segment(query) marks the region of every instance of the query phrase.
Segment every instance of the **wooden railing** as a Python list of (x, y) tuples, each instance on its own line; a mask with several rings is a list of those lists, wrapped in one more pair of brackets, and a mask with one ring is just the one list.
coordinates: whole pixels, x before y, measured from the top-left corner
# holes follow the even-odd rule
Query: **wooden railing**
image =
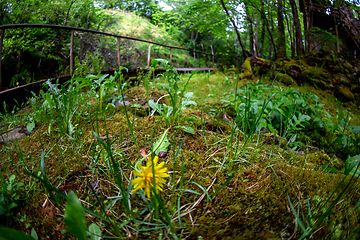
[(170, 54), (169, 58), (170, 60), (170, 64), (172, 64), (172, 49), (178, 49), (187, 51), (187, 67), (189, 67), (189, 52), (191, 51), (194, 55), (196, 60), (196, 53), (198, 54), (199, 66), (200, 68), (201, 54), (205, 55), (204, 56), (205, 66), (206, 64), (206, 57), (209, 56), (212, 60), (212, 66), (214, 66), (214, 57), (212, 54), (191, 50), (184, 48), (162, 44), (138, 38), (123, 36), (111, 33), (87, 29), (68, 26), (64, 26), (47, 24), (13, 24), (9, 25), (0, 25), (1, 32), (0, 47), (0, 91), (2, 91), (2, 66), (1, 62), (2, 56), (3, 40), (5, 36), (5, 29), (30, 28), (42, 28), (61, 29), (71, 31), (70, 50), (70, 73), (72, 74), (74, 70), (73, 60), (74, 36), (75, 31), (82, 32), (86, 32), (95, 34), (99, 34), (103, 35), (117, 38), (117, 62), (120, 66), (120, 39), (125, 39), (142, 42), (149, 43), (147, 58), (147, 67), (151, 66), (150, 65), (151, 53), (151, 45), (156, 45), (168, 48), (170, 48)]

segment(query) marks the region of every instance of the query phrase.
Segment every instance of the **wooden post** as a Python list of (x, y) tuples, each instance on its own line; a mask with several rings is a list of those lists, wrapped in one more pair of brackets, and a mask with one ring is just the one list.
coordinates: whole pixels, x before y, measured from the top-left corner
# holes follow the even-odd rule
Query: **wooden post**
[(149, 68), (150, 64), (150, 58), (151, 54), (150, 56), (151, 50), (151, 43), (149, 43), (148, 52), (147, 68)]
[(207, 55), (208, 54), (204, 53), (204, 57), (205, 67), (207, 67), (207, 60), (206, 62)]
[(120, 67), (120, 39), (121, 38), (117, 37), (117, 53), (118, 67)]
[(187, 68), (189, 68), (189, 51), (187, 49)]
[(74, 71), (73, 66), (73, 52), (74, 38), (74, 34), (75, 30), (72, 30), (71, 33), (70, 51), (70, 75), (72, 75)]
[(200, 69), (201, 59), (201, 53), (199, 53), (199, 58), (198, 56), (199, 62), (199, 67)]
[(2, 63), (1, 65), (2, 61), (2, 48), (5, 31), (5, 28), (3, 28), (1, 33), (0, 46), (0, 91), (4, 90), (2, 88)]
[(172, 48), (170, 46), (170, 67), (172, 64)]

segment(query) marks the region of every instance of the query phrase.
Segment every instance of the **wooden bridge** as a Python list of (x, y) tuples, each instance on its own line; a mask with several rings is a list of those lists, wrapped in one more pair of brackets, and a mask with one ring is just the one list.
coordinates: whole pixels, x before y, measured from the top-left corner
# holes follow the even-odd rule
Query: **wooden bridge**
[[(170, 49), (169, 60), (170, 65), (172, 65), (173, 57), (172, 49), (179, 49), (187, 52), (187, 57), (186, 68), (176, 68), (178, 72), (188, 72), (196, 70), (205, 71), (209, 71), (214, 70), (214, 54), (196, 51), (174, 46), (167, 45), (133, 37), (123, 36), (111, 33), (93, 30), (68, 26), (64, 26), (45, 24), (14, 24), (10, 25), (0, 25), (1, 32), (0, 47), (0, 60), (2, 56), (3, 42), (6, 29), (31, 28), (40, 28), (61, 29), (71, 31), (69, 64), (69, 67), (71, 75), (74, 73), (74, 38), (76, 32), (84, 32), (94, 34), (99, 34), (105, 36), (113, 37), (117, 39), (117, 65), (121, 67), (120, 39), (128, 39), (126, 40), (148, 43), (147, 62), (146, 68), (143, 71), (147, 71), (150, 65), (151, 57), (151, 46), (156, 45)], [(2, 61), (0, 61), (0, 107), (2, 109), (4, 100), (10, 107), (23, 102), (27, 99), (29, 92), (32, 91), (36, 93), (41, 89), (42, 85), (46, 80), (42, 80), (10, 89), (3, 90), (2, 85), (3, 85), (2, 74)], [(194, 61), (196, 58), (196, 54), (198, 54), (198, 68), (189, 68), (189, 52), (192, 52), (194, 56)], [(129, 71), (123, 71), (125, 78), (136, 76), (136, 69), (129, 69)], [(208, 61), (211, 64), (212, 68), (200, 68), (201, 54), (206, 66)], [(71, 76), (61, 76), (63, 77), (53, 77), (58, 79), (59, 83), (63, 83), (71, 79)], [(114, 73), (114, 70), (108, 70), (106, 71), (102, 71), (103, 74), (109, 73), (110, 74)]]

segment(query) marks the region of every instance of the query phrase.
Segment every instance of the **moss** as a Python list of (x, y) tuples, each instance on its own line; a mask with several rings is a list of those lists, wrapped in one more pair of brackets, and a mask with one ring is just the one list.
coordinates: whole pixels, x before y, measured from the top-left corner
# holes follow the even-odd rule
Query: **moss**
[(335, 96), (341, 100), (341, 101), (345, 102), (354, 101), (355, 97), (354, 95), (348, 88), (340, 86), (340, 87), (335, 88)]
[[(286, 153), (286, 140), (282, 142), (280, 148), (272, 148), (273, 142), (280, 145), (280, 136), (270, 133), (243, 146), (243, 133), (234, 129), (235, 124), (231, 118), (226, 122), (220, 118), (221, 113), (227, 112), (227, 105), (219, 100), (203, 101), (197, 108), (184, 110), (179, 125), (190, 126), (195, 130), (195, 134), (189, 134), (175, 128), (169, 129), (168, 138), (170, 142), (167, 157), (163, 160), (170, 173), (169, 181), (159, 195), (173, 221), (173, 226), (179, 226), (177, 209), (179, 204), (181, 208), (181, 226), (188, 229), (176, 229), (179, 238), (198, 239), (230, 239), (297, 238), (295, 218), (291, 210), (287, 195), (301, 216), (308, 216), (309, 207), (315, 217), (325, 210), (316, 208), (319, 203), (324, 203), (344, 176), (343, 174), (327, 174), (314, 168), (320, 165), (326, 165), (331, 157), (326, 151), (315, 151), (305, 156)], [(41, 184), (28, 178), (23, 172), (26, 167), (36, 173), (40, 170), (41, 151), (45, 151), (45, 167), (50, 183), (57, 187), (64, 184), (76, 186), (75, 192), (88, 208), (101, 214), (101, 208), (92, 194), (89, 183), (98, 179), (99, 185), (97, 197), (103, 202), (109, 197), (118, 196), (119, 192), (109, 158), (103, 147), (99, 146), (93, 135), (94, 130), (106, 142), (108, 134), (114, 158), (120, 169), (125, 188), (129, 187), (127, 179), (131, 178), (131, 166), (141, 158), (138, 152), (128, 126), (123, 107), (116, 108), (111, 112), (97, 113), (94, 106), (85, 118), (79, 120), (77, 128), (83, 133), (76, 135), (74, 140), (61, 136), (55, 124), (52, 125), (52, 132), (48, 134), (48, 124), (39, 124), (37, 133), (26, 137), (12, 146), (0, 146), (2, 174), (8, 171), (18, 175), (17, 179), (34, 186), (31, 190), (35, 194), (28, 194), (29, 202), (22, 210), (21, 214), (25, 214), (41, 238), (72, 238), (59, 233), (65, 227), (61, 217), (54, 207), (48, 202), (42, 207), (47, 198), (47, 194)], [(360, 195), (355, 188), (350, 189), (328, 217), (318, 228), (326, 230), (315, 232), (314, 238), (329, 238), (333, 233), (340, 239), (348, 237), (347, 233), (358, 226), (358, 211), (356, 205)], [(128, 110), (129, 117), (136, 141), (139, 147), (149, 152), (152, 144), (166, 128), (164, 119), (159, 116), (145, 117)], [(131, 207), (135, 217), (142, 221), (148, 215), (149, 224), (160, 222), (151, 220), (152, 213), (149, 213), (141, 196), (137, 194), (130, 194)], [(122, 201), (116, 201), (106, 213), (114, 216), (116, 223), (125, 222), (128, 218), (123, 216), (124, 208)], [(170, 238), (166, 230), (161, 229), (139, 233), (128, 228), (134, 238), (143, 239), (157, 239), (160, 234)], [(129, 101), (136, 103), (147, 98), (144, 88), (136, 87), (125, 92)], [(338, 103), (329, 101), (331, 94), (308, 87), (300, 87), (302, 92), (315, 92), (328, 107)], [(110, 224), (88, 217), (88, 225), (94, 221), (112, 234)], [(344, 164), (339, 158), (333, 158), (330, 166), (340, 170), (344, 168)], [(155, 98), (161, 97), (163, 93), (153, 88), (149, 94)], [(212, 79), (198, 77), (197, 82), (203, 82), (203, 86), (207, 86)], [(13, 226), (29, 233), (21, 223), (15, 222)], [(149, 225), (138, 223), (137, 228), (149, 229)], [(223, 88), (224, 95), (236, 90)], [(305, 132), (310, 143), (314, 136)], [(192, 81), (190, 87), (201, 88)], [(159, 221), (165, 222), (162, 212)], [(212, 197), (209, 199), (203, 189)], [(216, 81), (226, 81), (217, 77)], [(228, 183), (229, 176), (233, 176)]]
[(236, 68), (229, 68), (228, 71), (228, 73), (237, 73), (240, 71)]
[(250, 57), (248, 57), (244, 62), (242, 66), (244, 70), (244, 72), (239, 75), (240, 80), (241, 79), (244, 79), (251, 78), (253, 74), (252, 68), (251, 66), (251, 62), (252, 58)]
[(278, 73), (277, 75), (280, 82), (284, 83), (287, 86), (297, 86), (297, 84), (293, 79), (293, 78), (287, 75), (288, 74)]
[(301, 75), (302, 69), (301, 71), (301, 66), (296, 63), (297, 62), (291, 61), (286, 61), (282, 69), (284, 69), (288, 75), (294, 79), (299, 80)]
[(307, 155), (308, 161), (316, 165), (321, 166), (327, 166), (329, 163), (329, 167), (333, 167), (339, 170), (343, 170), (345, 166), (344, 162), (338, 158), (332, 158), (323, 150), (319, 151), (317, 151), (313, 153), (311, 153)]
[[(283, 138), (276, 134), (272, 133), (267, 133), (263, 135), (263, 143), (269, 144), (272, 145), (272, 144), (276, 145), (276, 146), (280, 144), (280, 145), (283, 149), (287, 144), (287, 139), (285, 138)], [(280, 142), (281, 140), (281, 144)]]
[(244, 62), (242, 67), (243, 67), (244, 70), (249, 72), (252, 73), (251, 62), (252, 58), (250, 57), (248, 57)]

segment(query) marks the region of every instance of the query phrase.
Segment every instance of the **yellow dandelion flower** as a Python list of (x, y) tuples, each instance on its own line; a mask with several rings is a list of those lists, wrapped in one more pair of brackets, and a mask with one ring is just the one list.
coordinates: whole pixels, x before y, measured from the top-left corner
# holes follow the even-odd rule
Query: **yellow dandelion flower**
[[(149, 199), (150, 197), (151, 191), (154, 187), (153, 172), (152, 166), (152, 162), (149, 158), (146, 165), (147, 166), (139, 166), (139, 171), (133, 171), (134, 175), (138, 177), (134, 179), (130, 182), (133, 186), (133, 191), (131, 192), (135, 192), (141, 189), (144, 189), (145, 194)], [(155, 177), (156, 189), (160, 191), (162, 191), (162, 186), (165, 182), (165, 177), (170, 177), (167, 173), (167, 168), (163, 166), (165, 165), (164, 161), (157, 165), (158, 161), (158, 156), (155, 156), (153, 160)]]

